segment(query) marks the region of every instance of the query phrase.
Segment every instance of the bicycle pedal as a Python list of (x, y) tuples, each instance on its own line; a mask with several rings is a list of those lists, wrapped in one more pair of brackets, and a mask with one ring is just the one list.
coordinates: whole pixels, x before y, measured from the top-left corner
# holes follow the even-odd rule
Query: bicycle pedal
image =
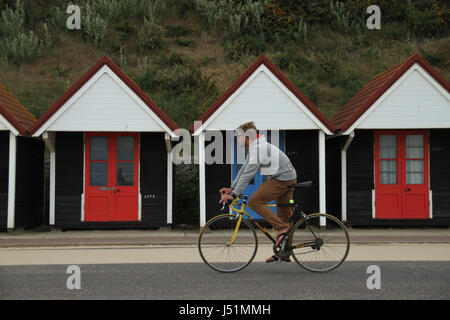
[(280, 258), (278, 258), (276, 262), (277, 264), (286, 263), (290, 263), (291, 262), (290, 258), (289, 260), (285, 260)]

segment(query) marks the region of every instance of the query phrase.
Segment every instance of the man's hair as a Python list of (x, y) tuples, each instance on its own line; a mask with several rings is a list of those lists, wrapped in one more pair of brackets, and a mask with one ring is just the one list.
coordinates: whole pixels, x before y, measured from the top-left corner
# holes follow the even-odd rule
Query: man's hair
[(256, 132), (258, 131), (254, 123), (255, 122), (248, 122), (243, 124), (238, 127), (238, 130), (242, 130), (245, 133), (247, 130), (252, 129)]

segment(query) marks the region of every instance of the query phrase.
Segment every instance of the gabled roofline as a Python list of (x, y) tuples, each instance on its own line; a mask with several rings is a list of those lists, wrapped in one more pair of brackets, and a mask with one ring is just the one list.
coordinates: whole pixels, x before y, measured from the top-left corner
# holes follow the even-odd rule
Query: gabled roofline
[[(278, 78), (280, 82), (290, 90), (323, 125), (332, 133), (337, 129), (333, 124), (301, 91), (277, 68), (266, 56), (262, 54), (257, 59), (223, 94), (196, 120), (205, 123), (227, 100), (229, 98), (238, 90), (251, 75), (263, 64)], [(192, 124), (189, 129), (194, 134), (194, 124)]]
[[(363, 105), (356, 110), (351, 117), (344, 122), (338, 129), (342, 130), (342, 132), (346, 132), (360, 117), (364, 115), (367, 110), (390, 88), (413, 66), (417, 63), (435, 80), (448, 92), (450, 92), (450, 86), (446, 79), (441, 76), (436, 70), (417, 53), (413, 55), (400, 65), (397, 66), (398, 70), (374, 93), (365, 101)], [(368, 83), (374, 80), (381, 75), (381, 74), (371, 79)], [(356, 96), (362, 89), (355, 94)], [(349, 102), (352, 100), (350, 98)], [(397, 67), (393, 67), (392, 69)]]
[[(21, 124), (19, 120), (18, 120), (8, 111), (6, 107), (2, 106), (1, 100), (0, 102), (0, 114), (9, 124), (14, 130), (10, 130), (16, 135), (26, 135), (28, 130), (25, 126)], [(11, 93), (6, 90), (7, 89), (0, 84), (0, 89), (2, 89), (6, 94), (5, 98), (10, 99), (9, 103), (14, 103), (19, 109), (21, 113), (25, 116), (29, 117), (30, 121), (36, 122), (36, 118), (14, 97)]]
[(149, 98), (137, 84), (132, 80), (108, 57), (104, 56), (93, 66), (77, 81), (72, 85), (70, 89), (57, 100), (44, 114), (29, 130), (30, 135), (35, 134), (65, 103), (89, 81), (102, 67), (106, 65), (142, 100), (167, 126), (172, 131), (176, 130), (178, 127), (156, 104), (153, 100)]
[(10, 115), (10, 113), (5, 110), (0, 106), (0, 114), (14, 129), (18, 132), (10, 131), (12, 132), (16, 135), (25, 135), (26, 131), (27, 131), (15, 118)]

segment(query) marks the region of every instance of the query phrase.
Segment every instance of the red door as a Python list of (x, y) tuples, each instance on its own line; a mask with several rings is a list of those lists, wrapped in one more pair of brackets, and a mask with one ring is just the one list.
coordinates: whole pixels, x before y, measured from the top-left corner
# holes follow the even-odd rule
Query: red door
[(376, 218), (381, 219), (425, 219), (429, 218), (429, 197), (428, 164), (428, 131), (402, 131), (404, 130), (390, 131), (384, 130), (375, 132), (375, 194)]
[(139, 153), (138, 134), (134, 133), (86, 133), (85, 186), (85, 221), (138, 221), (138, 173)]

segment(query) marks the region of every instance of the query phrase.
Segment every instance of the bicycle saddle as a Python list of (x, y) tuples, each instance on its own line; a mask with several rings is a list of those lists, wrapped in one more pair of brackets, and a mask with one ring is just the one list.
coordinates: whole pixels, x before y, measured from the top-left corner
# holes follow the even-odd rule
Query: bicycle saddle
[(311, 186), (312, 185), (312, 181), (304, 181), (306, 182), (302, 182), (295, 184), (289, 186), (289, 187), (298, 188), (306, 188)]

